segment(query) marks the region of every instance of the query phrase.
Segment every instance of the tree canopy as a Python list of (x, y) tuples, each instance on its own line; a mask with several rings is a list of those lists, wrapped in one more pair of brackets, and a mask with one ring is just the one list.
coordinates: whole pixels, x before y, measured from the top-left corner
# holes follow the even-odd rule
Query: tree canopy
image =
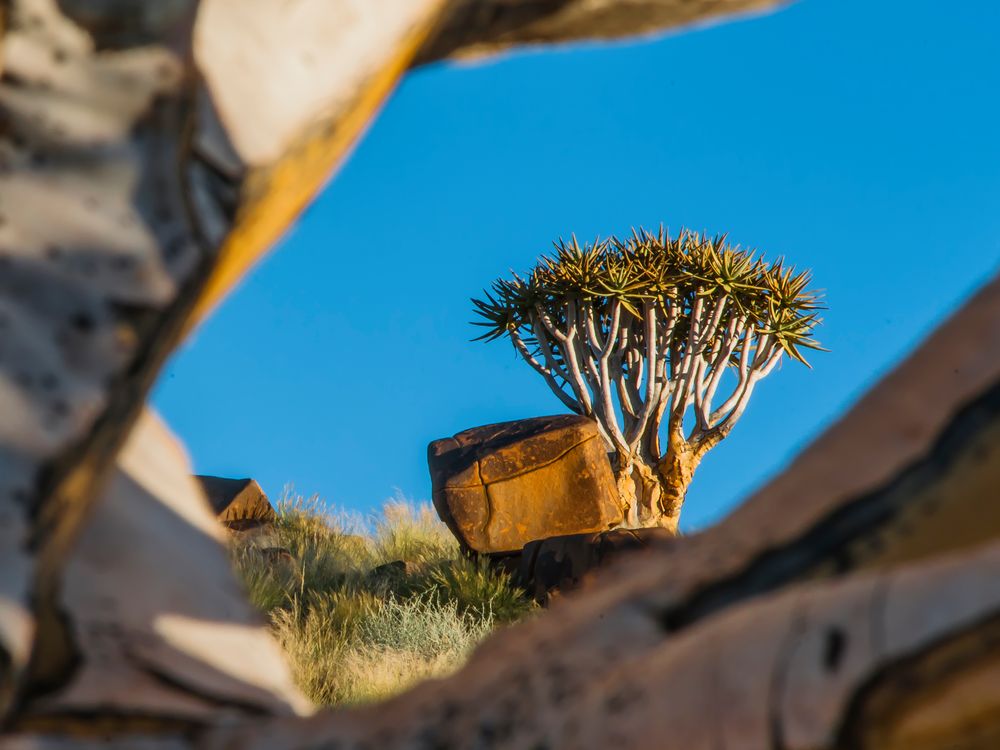
[[(509, 337), (518, 352), (570, 410), (596, 418), (611, 449), (621, 455), (623, 467), (637, 460), (650, 465), (660, 460), (660, 425), (667, 413), (670, 439), (705, 451), (727, 434), (743, 412), (757, 382), (771, 372), (784, 354), (806, 365), (806, 350), (822, 349), (813, 336), (821, 306), (820, 293), (809, 288), (811, 276), (780, 259), (768, 262), (757, 252), (728, 244), (726, 236), (709, 236), (685, 230), (672, 237), (662, 228), (655, 234), (639, 228), (623, 241), (614, 237), (582, 245), (576, 240), (555, 242), (555, 252), (542, 257), (529, 274), (497, 279), (481, 299), (472, 300), (479, 318), (474, 323), (486, 329), (477, 341)], [(684, 415), (693, 408), (695, 424), (688, 435), (683, 434)], [(723, 379), (728, 370), (736, 377)]]

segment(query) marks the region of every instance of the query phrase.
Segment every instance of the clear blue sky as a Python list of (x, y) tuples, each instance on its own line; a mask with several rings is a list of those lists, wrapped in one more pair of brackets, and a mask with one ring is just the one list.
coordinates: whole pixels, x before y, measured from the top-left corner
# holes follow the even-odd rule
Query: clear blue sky
[(286, 483), (340, 507), (368, 511), (398, 491), (417, 501), (431, 496), (424, 452), (429, 441), (479, 424), (561, 412), (562, 406), (505, 342), (473, 343), (469, 297), (510, 268), (524, 269), (559, 236), (623, 233), (636, 224), (728, 231), (732, 239), (811, 268), (830, 305), (818, 336), (833, 352), (814, 355), (815, 370), (787, 363), (759, 386), (749, 410), (728, 440), (705, 460), (690, 493), (683, 526), (693, 530), (717, 518), (787, 461), (1000, 265), (1000, 62), (997, 57), (1000, 4), (987, 0), (804, 0), (778, 13), (651, 41), (521, 53), (479, 65), (436, 65), (408, 76), (339, 174), (283, 242), (179, 352), (164, 372), (153, 401), (187, 443), (198, 472), (256, 477), (274, 500)]

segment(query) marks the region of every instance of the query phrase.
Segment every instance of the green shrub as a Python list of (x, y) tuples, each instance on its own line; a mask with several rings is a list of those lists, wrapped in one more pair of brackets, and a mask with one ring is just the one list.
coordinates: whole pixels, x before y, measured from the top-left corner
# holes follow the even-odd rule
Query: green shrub
[(472, 560), (462, 557), (447, 562), (433, 569), (429, 575), (429, 590), (436, 601), (443, 605), (454, 604), (459, 612), (474, 619), (495, 621), (500, 624), (513, 622), (525, 616), (533, 606), (520, 590), (513, 586), (507, 573), (493, 569), (483, 560)]
[(405, 599), (379, 598), (367, 593), (348, 595), (333, 594), (317, 598), (308, 609), (279, 610), (274, 615), (275, 631), (279, 641), (286, 651), (300, 686), (317, 703), (332, 705), (354, 704), (385, 698), (423, 679), (445, 675), (461, 665), (471, 649), (492, 630), (492, 620), (472, 620), (461, 615), (454, 603), (441, 605), (424, 596)]
[[(508, 576), (462, 555), (456, 542), (428, 505), (416, 506), (397, 500), (385, 505), (380, 516), (366, 523), (360, 518), (330, 512), (317, 499), (282, 498), (273, 530), (261, 537), (234, 541), (232, 553), (235, 567), (247, 587), (251, 601), (271, 618), (275, 635), (287, 654), (298, 684), (315, 703), (326, 705), (354, 704), (385, 698), (421, 680), (446, 675), (461, 665), (474, 645), (495, 628), (528, 615), (535, 606), (510, 581)], [(278, 559), (263, 552), (267, 546), (287, 549), (292, 559)]]

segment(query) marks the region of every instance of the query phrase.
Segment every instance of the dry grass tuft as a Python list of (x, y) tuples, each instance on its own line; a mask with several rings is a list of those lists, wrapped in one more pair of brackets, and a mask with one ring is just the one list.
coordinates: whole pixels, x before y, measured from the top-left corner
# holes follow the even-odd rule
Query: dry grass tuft
[[(463, 556), (450, 533), (427, 504), (417, 507), (398, 500), (385, 505), (380, 516), (367, 523), (362, 518), (329, 512), (317, 499), (285, 498), (279, 503), (277, 522), (268, 536), (233, 540), (234, 565), (246, 584), (252, 602), (270, 616), (276, 637), (285, 649), (300, 687), (314, 702), (324, 705), (358, 704), (386, 698), (419, 681), (448, 674), (462, 664), (474, 646), (494, 629), (528, 615), (534, 607), (510, 582), (507, 576)], [(278, 558), (262, 551), (268, 547), (287, 549), (292, 559)], [(402, 560), (409, 565), (390, 565)]]

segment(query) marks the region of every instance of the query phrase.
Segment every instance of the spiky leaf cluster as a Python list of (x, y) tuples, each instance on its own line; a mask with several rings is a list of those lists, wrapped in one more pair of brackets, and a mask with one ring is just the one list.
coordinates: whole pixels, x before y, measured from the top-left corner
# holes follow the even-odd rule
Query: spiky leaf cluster
[[(621, 322), (634, 327), (632, 345), (642, 346), (642, 311), (652, 304), (665, 318), (673, 308), (680, 312), (667, 351), (681, 358), (687, 348), (691, 313), (700, 298), (704, 308), (723, 297), (728, 301), (717, 328), (723, 332), (734, 318), (744, 318), (761, 332), (771, 333), (786, 354), (807, 365), (802, 349), (820, 349), (812, 333), (819, 321), (820, 298), (817, 292), (808, 288), (811, 278), (809, 271), (798, 271), (780, 259), (769, 263), (752, 251), (727, 244), (725, 235), (711, 237), (686, 230), (671, 238), (662, 228), (655, 234), (640, 229), (624, 240), (613, 238), (582, 245), (575, 240), (555, 243), (555, 253), (543, 257), (526, 277), (497, 278), (482, 299), (472, 299), (480, 319), (473, 323), (487, 330), (476, 340), (492, 340), (519, 330), (526, 341), (538, 346), (534, 334), (535, 318), (545, 316), (563, 331), (576, 323), (567, 319), (567, 311), (586, 307), (605, 330), (611, 319), (611, 306), (616, 300), (632, 320)], [(552, 345), (560, 360), (559, 344)]]

